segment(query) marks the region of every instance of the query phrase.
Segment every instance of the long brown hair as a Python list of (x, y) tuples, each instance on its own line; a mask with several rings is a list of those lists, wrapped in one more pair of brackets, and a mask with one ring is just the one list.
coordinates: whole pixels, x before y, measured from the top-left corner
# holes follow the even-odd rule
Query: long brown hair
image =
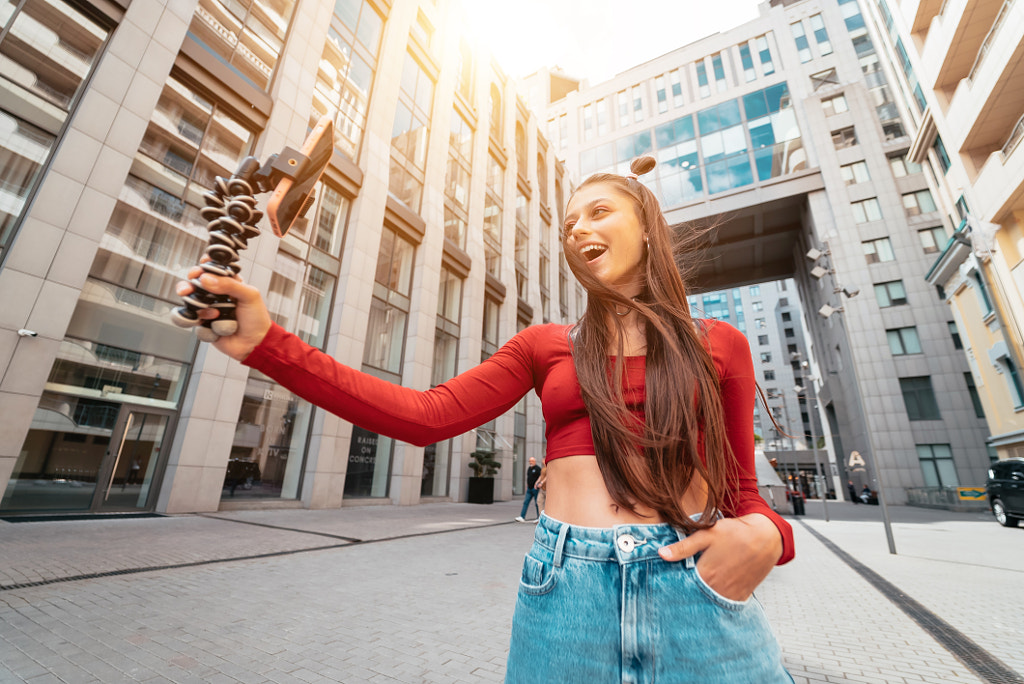
[[(642, 293), (632, 300), (597, 280), (577, 250), (564, 248), (567, 264), (588, 292), (588, 307), (572, 333), (574, 362), (584, 402), (590, 416), (596, 456), (608, 491), (617, 505), (636, 513), (638, 504), (656, 510), (668, 523), (688, 531), (713, 525), (715, 512), (723, 506), (732, 458), (726, 437), (718, 374), (704, 339), (705, 331), (694, 324), (687, 301), (685, 285), (674, 256), (682, 241), (691, 242), (703, 236), (696, 230), (681, 236), (673, 236), (654, 194), (635, 178), (609, 174), (595, 174), (576, 189), (601, 183), (631, 199), (647, 242)], [(625, 326), (622, 317), (611, 313), (624, 307), (634, 308), (643, 320), (646, 338), (645, 419), (641, 435), (623, 396)], [(694, 477), (699, 475), (707, 485), (707, 503), (700, 522), (691, 520), (682, 507), (682, 499)], [(655, 159), (647, 155), (632, 161), (631, 170), (639, 175), (654, 169)], [(616, 348), (610, 376), (608, 353)], [(570, 234), (563, 232), (563, 244)]]

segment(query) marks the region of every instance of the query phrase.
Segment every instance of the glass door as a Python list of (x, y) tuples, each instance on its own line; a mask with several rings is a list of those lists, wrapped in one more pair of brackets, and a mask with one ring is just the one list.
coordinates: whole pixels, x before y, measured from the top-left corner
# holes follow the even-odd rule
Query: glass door
[(153, 485), (161, 460), (172, 412), (123, 405), (105, 458), (100, 470), (93, 502), (93, 511), (124, 511), (147, 510), (154, 490)]

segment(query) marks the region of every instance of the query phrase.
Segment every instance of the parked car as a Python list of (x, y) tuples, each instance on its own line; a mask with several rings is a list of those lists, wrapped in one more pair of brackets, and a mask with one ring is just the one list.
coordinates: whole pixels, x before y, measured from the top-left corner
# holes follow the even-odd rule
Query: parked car
[(1008, 527), (1016, 527), (1024, 515), (1024, 458), (1010, 458), (992, 463), (988, 473), (988, 478), (986, 486), (986, 495), (996, 520), (1002, 525)]

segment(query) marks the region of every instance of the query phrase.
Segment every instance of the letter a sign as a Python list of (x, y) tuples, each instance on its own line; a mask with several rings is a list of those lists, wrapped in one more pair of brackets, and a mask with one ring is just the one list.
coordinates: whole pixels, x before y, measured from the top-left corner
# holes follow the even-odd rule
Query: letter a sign
[(851, 451), (847, 467), (852, 471), (862, 471), (866, 470), (866, 463), (861, 454), (857, 451)]

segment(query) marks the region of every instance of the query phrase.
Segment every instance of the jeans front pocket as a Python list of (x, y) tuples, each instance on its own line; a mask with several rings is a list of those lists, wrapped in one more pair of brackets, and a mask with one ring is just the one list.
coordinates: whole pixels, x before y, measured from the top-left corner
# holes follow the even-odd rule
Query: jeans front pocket
[(726, 609), (734, 611), (739, 611), (744, 609), (751, 604), (753, 596), (741, 601), (728, 598), (719, 593), (708, 584), (700, 574), (698, 566), (695, 562), (692, 572), (694, 579), (701, 591), (714, 603)]
[(550, 592), (556, 584), (556, 569), (550, 560), (544, 561), (533, 557), (532, 553), (525, 555), (520, 584), (520, 591), (525, 594), (537, 596)]

